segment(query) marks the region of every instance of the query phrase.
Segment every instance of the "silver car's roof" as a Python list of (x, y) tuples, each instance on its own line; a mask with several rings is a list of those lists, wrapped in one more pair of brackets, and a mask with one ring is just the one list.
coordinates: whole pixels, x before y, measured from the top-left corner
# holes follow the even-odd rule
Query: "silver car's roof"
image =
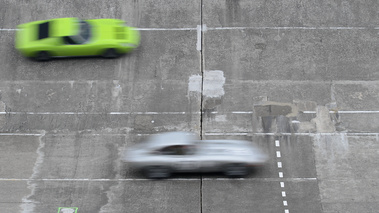
[(198, 140), (198, 138), (195, 134), (186, 132), (167, 132), (169, 133), (164, 133), (155, 135), (150, 138), (147, 142), (148, 147), (151, 148), (156, 148), (173, 145), (190, 145), (194, 143), (194, 141)]
[(242, 146), (250, 146), (255, 144), (249, 141), (235, 140), (200, 140), (199, 137), (192, 133), (186, 132), (166, 132), (168, 133), (164, 133), (151, 136), (146, 142), (145, 147), (154, 149), (173, 145), (191, 145), (195, 144), (202, 145), (208, 145), (212, 146), (215, 145), (221, 147), (226, 146), (230, 146), (230, 145), (239, 147)]

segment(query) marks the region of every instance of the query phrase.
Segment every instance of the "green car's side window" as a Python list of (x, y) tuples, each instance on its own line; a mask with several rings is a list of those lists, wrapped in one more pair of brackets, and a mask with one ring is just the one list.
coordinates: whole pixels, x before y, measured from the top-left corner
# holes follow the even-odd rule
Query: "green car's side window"
[(68, 36), (64, 36), (63, 38), (64, 44), (71, 45), (75, 45), (78, 43), (75, 43), (73, 39)]

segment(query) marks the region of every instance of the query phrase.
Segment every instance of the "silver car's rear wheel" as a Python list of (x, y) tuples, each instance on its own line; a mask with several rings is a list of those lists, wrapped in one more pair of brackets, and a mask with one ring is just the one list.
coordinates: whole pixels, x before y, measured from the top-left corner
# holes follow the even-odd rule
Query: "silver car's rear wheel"
[(246, 176), (249, 172), (248, 167), (244, 164), (234, 163), (236, 164), (230, 164), (226, 165), (224, 172), (225, 175), (229, 177), (241, 177)]
[(150, 166), (145, 168), (144, 167), (143, 172), (144, 176), (150, 179), (160, 179), (167, 178), (171, 176), (171, 170), (169, 167), (161, 166)]

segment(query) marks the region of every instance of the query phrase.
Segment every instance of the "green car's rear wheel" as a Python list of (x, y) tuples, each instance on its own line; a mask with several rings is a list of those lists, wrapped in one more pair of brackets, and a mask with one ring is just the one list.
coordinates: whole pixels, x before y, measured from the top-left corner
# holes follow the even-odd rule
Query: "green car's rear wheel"
[(119, 57), (119, 55), (115, 49), (111, 48), (112, 49), (106, 49), (103, 54), (102, 56), (105, 58), (115, 58)]
[(35, 57), (35, 60), (40, 61), (47, 61), (51, 59), (51, 55), (46, 51), (41, 51), (37, 53)]

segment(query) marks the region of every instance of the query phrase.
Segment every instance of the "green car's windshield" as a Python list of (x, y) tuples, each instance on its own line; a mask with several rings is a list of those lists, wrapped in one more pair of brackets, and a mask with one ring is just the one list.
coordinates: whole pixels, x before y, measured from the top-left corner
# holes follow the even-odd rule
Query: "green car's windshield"
[(89, 39), (90, 35), (90, 26), (87, 22), (83, 21), (80, 21), (80, 31), (79, 35), (86, 41)]
[(81, 20), (80, 22), (79, 20), (79, 34), (71, 36), (65, 36), (64, 39), (65, 43), (68, 44), (76, 45), (79, 44), (83, 44), (87, 41), (88, 41), (91, 35), (91, 26), (86, 22)]

